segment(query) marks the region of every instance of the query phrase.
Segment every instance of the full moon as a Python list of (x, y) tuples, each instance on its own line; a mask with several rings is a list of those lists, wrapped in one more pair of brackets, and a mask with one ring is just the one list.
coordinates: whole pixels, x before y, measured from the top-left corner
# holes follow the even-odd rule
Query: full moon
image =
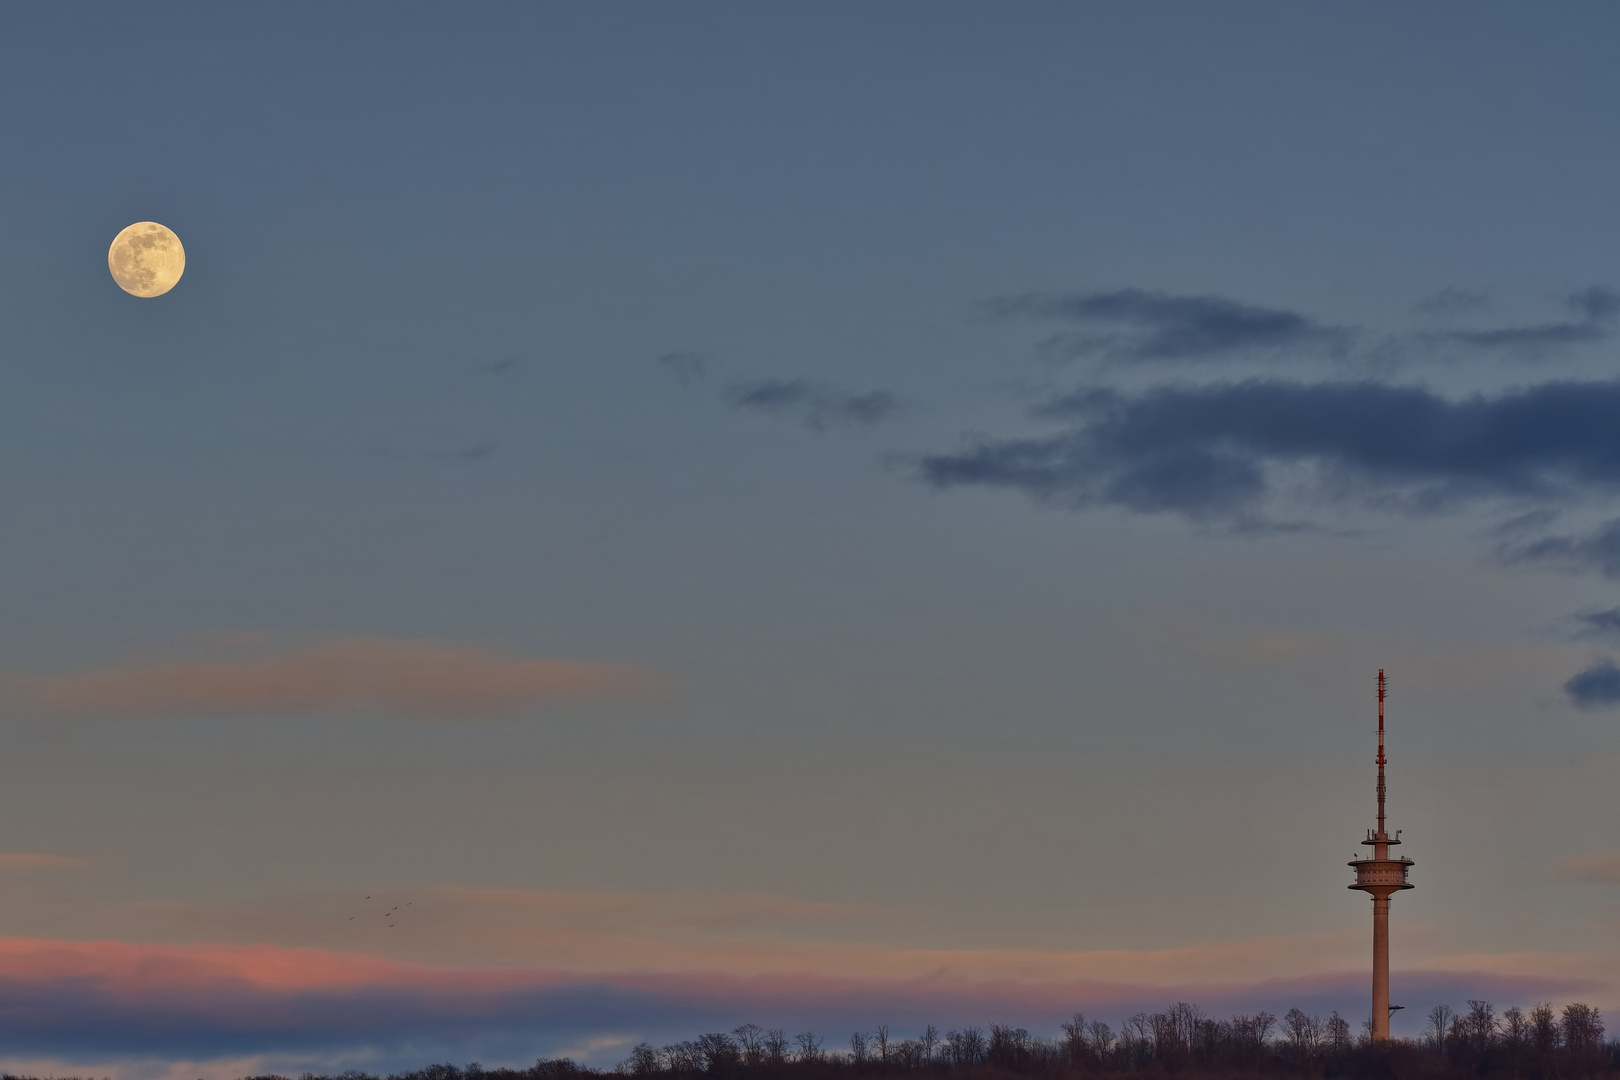
[(161, 224), (147, 221), (132, 224), (118, 233), (108, 250), (108, 264), (111, 275), (120, 288), (134, 296), (148, 298), (164, 295), (177, 284), (185, 270), (185, 253), (177, 234)]

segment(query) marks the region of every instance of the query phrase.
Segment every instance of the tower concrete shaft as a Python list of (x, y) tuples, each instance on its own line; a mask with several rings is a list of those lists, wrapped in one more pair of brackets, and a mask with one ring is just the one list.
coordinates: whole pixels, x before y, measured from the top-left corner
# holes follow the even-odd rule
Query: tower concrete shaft
[(1369, 893), (1373, 902), (1372, 1037), (1375, 1042), (1388, 1041), (1391, 1010), (1389, 998), (1389, 918), (1390, 897), (1396, 892), (1414, 887), (1407, 879), (1409, 867), (1415, 863), (1409, 858), (1389, 856), (1389, 847), (1401, 843), (1399, 830), (1392, 836), (1387, 832), (1385, 811), (1386, 785), (1385, 779), (1384, 706), (1386, 691), (1385, 672), (1380, 668), (1377, 679), (1378, 699), (1377, 799), (1376, 830), (1369, 830), (1363, 844), (1374, 848), (1371, 857), (1352, 860), (1348, 865), (1356, 870), (1357, 882), (1347, 887)]

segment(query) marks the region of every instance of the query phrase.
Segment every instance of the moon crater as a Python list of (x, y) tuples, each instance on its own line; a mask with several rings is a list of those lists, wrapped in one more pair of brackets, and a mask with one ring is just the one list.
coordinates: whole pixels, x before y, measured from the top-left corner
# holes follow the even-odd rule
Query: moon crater
[(130, 225), (119, 232), (109, 248), (108, 264), (112, 277), (121, 289), (134, 296), (148, 298), (159, 296), (171, 290), (180, 279), (185, 270), (185, 253), (177, 234), (160, 223), (146, 221)]

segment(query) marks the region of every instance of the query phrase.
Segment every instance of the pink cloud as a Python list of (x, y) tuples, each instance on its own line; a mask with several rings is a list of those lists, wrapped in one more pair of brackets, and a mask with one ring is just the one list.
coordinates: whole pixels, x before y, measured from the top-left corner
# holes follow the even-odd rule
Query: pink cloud
[(22, 852), (0, 852), (0, 870), (45, 870), (70, 869), (84, 865), (85, 860), (74, 856), (46, 853)]
[(508, 715), (549, 702), (629, 695), (645, 692), (656, 684), (649, 672), (627, 665), (570, 660), (521, 658), (471, 646), (369, 637), (343, 637), (295, 651), (213, 662), (142, 663), (56, 674), (13, 674), (0, 677), (0, 693), (18, 708), (40, 717), (134, 717), (302, 714), (322, 712), (380, 711), (435, 718)]
[(1560, 861), (1560, 869), (1568, 877), (1585, 881), (1601, 883), (1620, 883), (1620, 852), (1599, 852), (1584, 855), (1570, 856)]
[[(417, 1056), (466, 1054), (478, 1046), (520, 1060), (570, 1046), (622, 1046), (627, 1038), (668, 1041), (749, 1021), (831, 1033), (881, 1021), (902, 1025), (1014, 1022), (1046, 1032), (1076, 1009), (1110, 1020), (1187, 999), (1218, 1013), (1300, 1005), (1319, 1012), (1335, 1006), (1351, 1015), (1364, 1005), (1365, 972), (1353, 969), (1261, 981), (1233, 978), (1190, 981), (986, 978), (942, 971), (906, 977), (863, 976), (784, 971), (754, 973), (445, 968), (328, 950), (260, 945), (172, 945), (0, 938), (0, 1037), (17, 1052), (124, 1060), (136, 1049), (177, 1060), (228, 1055), (374, 1052)], [(1506, 1002), (1580, 998), (1607, 1008), (1602, 981), (1571, 974), (1549, 975), (1471, 970), (1397, 971), (1397, 983), (1412, 1007), (1475, 996)], [(1534, 967), (1523, 957), (1510, 967)]]
[[(717, 999), (758, 993), (786, 999), (907, 998), (923, 1000), (995, 1000), (1035, 1007), (1058, 1007), (1066, 1003), (1181, 994), (1225, 997), (1267, 986), (1306, 996), (1349, 983), (1359, 988), (1366, 976), (1353, 968), (1280, 977), (1255, 978), (1251, 972), (1215, 970), (1200, 962), (1185, 968), (1171, 961), (1189, 950), (1142, 951), (1148, 963), (1105, 965), (1086, 973), (1049, 967), (1015, 972), (1016, 964), (949, 963), (949, 953), (930, 954), (944, 964), (932, 971), (899, 973), (805, 971), (651, 970), (584, 971), (550, 968), (433, 966), (329, 949), (217, 944), (183, 945), (0, 937), (0, 971), (7, 982), (77, 981), (116, 994), (143, 995), (165, 991), (205, 989), (227, 983), (259, 993), (345, 992), (378, 989), (482, 993), (586, 983)], [(1503, 985), (1520, 982), (1588, 990), (1606, 998), (1614, 991), (1599, 975), (1612, 957), (1520, 953), (1458, 956), (1404, 970), (1405, 979), (1428, 983), (1472, 974)], [(1205, 956), (1229, 955), (1243, 943), (1208, 947)]]
[[(1152, 983), (1261, 980), (1355, 967), (1365, 952), (1364, 934), (1359, 929), (1189, 945), (1164, 949), (919, 948), (875, 939), (865, 921), (887, 913), (858, 906), (755, 893), (711, 892), (628, 893), (446, 887), (410, 889), (368, 905), (350, 897), (315, 895), (238, 904), (142, 903), (131, 910), (146, 933), (351, 950), (440, 965), (499, 964), (580, 972), (706, 972), (745, 977), (786, 971), (843, 977), (903, 980), (945, 973), (970, 980), (1077, 981)], [(385, 931), (373, 915), (408, 900), (408, 934)]]
[[(578, 978), (705, 976), (726, 979), (778, 978), (782, 973), (875, 985), (947, 980), (966, 986), (1242, 987), (1355, 973), (1366, 964), (1365, 928), (1193, 943), (1158, 949), (926, 948), (883, 939), (890, 912), (772, 895), (717, 892), (632, 893), (442, 887), (411, 888), (364, 903), (352, 895), (313, 894), (230, 904), (143, 902), (126, 906), (116, 920), (130, 934), (148, 939), (254, 943), (389, 960), (434, 971), (494, 969), (567, 972)], [(1566, 952), (1459, 952), (1439, 928), (1415, 924), (1402, 927), (1400, 962), (1411, 973), (1477, 972), (1495, 979), (1544, 978), (1599, 987), (1602, 1007), (1620, 1003), (1620, 954), (1611, 948)], [(398, 918), (379, 918), (398, 904)]]
[(163, 990), (202, 989), (224, 983), (263, 992), (340, 991), (379, 987), (494, 989), (549, 982), (556, 977), (516, 970), (490, 971), (433, 967), (329, 950), (258, 945), (179, 945), (0, 937), (0, 970), (7, 979), (37, 982), (77, 979), (117, 994), (142, 995)]

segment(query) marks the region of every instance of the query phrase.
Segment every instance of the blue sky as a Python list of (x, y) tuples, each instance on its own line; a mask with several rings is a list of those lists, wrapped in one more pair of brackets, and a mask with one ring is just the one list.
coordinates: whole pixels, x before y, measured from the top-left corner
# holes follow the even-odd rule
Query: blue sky
[[(1371, 818), (1372, 675), (1391, 672), (1392, 824), (1406, 829), (1418, 888), (1396, 902), (1396, 970), (1418, 994), (1581, 997), (1615, 1009), (1616, 804), (1620, 418), (1616, 15), (1604, 7), (981, 4), (40, 6), (13, 9), (0, 54), (7, 259), (0, 261), (0, 487), (7, 509), (0, 588), (0, 937), (52, 988), (92, 969), (117, 1001), (131, 949), (166, 950), (270, 993), (240, 949), (294, 950), (304, 987), (342, 995), (393, 979), (621, 980), (608, 1004), (531, 1027), (501, 1017), (470, 1036), (457, 1020), (337, 1042), (317, 1024), (271, 1037), (219, 1019), (166, 1043), (167, 1019), (131, 1014), (126, 1045), (0, 1030), (4, 1060), (140, 1071), (415, 1061), (484, 1044), (486, 1064), (563, 1051), (612, 1062), (629, 1040), (690, 1035), (637, 979), (959, 979), (955, 1004), (889, 986), (896, 1015), (992, 1010), (995, 979), (1027, 981), (1001, 1011), (1048, 1024), (1070, 998), (1107, 1014), (1172, 993), (1245, 1007), (1304, 999), (1360, 1010), (1366, 907), (1342, 867)], [(171, 294), (137, 301), (106, 275), (105, 245), (141, 219), (175, 229), (189, 262)], [(864, 997), (815, 987), (781, 990), (780, 1023), (850, 1023)], [(432, 912), (413, 924), (349, 926), (368, 893)], [(757, 994), (728, 989), (704, 1022), (742, 1023)]]

